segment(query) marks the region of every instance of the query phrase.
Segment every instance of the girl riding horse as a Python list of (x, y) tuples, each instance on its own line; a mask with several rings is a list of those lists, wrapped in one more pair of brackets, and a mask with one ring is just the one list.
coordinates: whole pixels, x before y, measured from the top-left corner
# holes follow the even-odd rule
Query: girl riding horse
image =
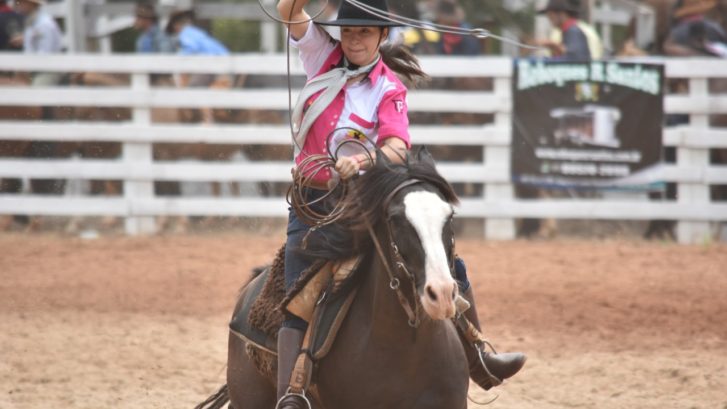
[[(336, 21), (314, 22), (303, 9), (309, 0), (279, 0), (277, 7), (280, 17), (287, 21), (292, 45), (298, 49), (308, 81), (301, 93), (293, 112), (296, 172), (306, 175), (305, 198), (307, 202), (320, 203), (330, 188), (332, 179), (339, 177), (344, 181), (371, 167), (376, 160), (377, 152), (395, 164), (403, 163), (411, 146), (408, 125), (406, 87), (399, 78), (403, 77), (414, 83), (427, 77), (420, 68), (417, 59), (404, 47), (385, 44), (389, 31), (395, 24), (344, 1), (340, 7)], [(289, 313), (278, 334), (278, 407), (292, 409), (306, 407), (300, 396), (286, 393), (292, 372), (308, 323)], [(491, 387), (487, 370), (501, 380), (514, 375), (524, 364), (525, 356), (519, 353), (501, 354), (483, 354), (482, 358), (472, 345), (466, 345), (471, 378), (486, 388)], [(312, 262), (299, 251), (312, 226), (300, 219), (294, 210), (289, 211), (285, 257), (285, 286), (289, 290)], [(450, 317), (454, 315), (454, 297), (457, 293), (457, 283), (448, 275), (427, 288), (429, 313)], [(472, 306), (465, 314), (479, 328), (473, 295), (467, 279), (463, 263), (458, 259), (456, 270), (461, 292)], [(312, 156), (325, 154), (336, 151), (335, 175), (327, 169), (321, 169), (307, 160)], [(385, 13), (388, 8), (385, 0), (369, 0), (364, 3)], [(340, 41), (334, 39), (321, 26), (340, 26)], [(359, 140), (368, 151), (352, 149), (351, 139)], [(318, 235), (326, 235), (324, 228), (313, 231)], [(321, 212), (326, 211), (321, 204), (315, 204)]]

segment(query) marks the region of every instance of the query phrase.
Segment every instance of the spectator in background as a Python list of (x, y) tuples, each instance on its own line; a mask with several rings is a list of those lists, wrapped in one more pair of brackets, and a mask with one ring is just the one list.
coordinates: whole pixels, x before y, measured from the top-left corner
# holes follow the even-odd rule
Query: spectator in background
[(601, 40), (598, 34), (590, 25), (579, 19), (581, 5), (579, 0), (549, 0), (545, 8), (539, 11), (538, 14), (546, 14), (552, 26), (556, 29), (550, 39), (537, 41), (538, 45), (549, 48), (552, 58), (574, 60), (582, 60), (601, 59), (603, 55), (603, 48)]
[[(24, 28), (22, 36), (23, 50), (24, 54), (52, 54), (62, 52), (62, 34), (58, 25), (52, 16), (43, 9), (45, 0), (16, 0), (16, 9), (24, 18)], [(33, 157), (49, 158), (58, 156), (58, 143), (50, 142), (33, 141), (28, 148), (27, 155)], [(43, 194), (62, 194), (65, 184), (63, 180), (47, 179), (49, 180), (31, 180), (30, 182), (33, 192)], [(33, 87), (51, 87), (59, 84), (63, 78), (63, 74), (56, 72), (37, 72), (32, 74), (31, 81)], [(54, 117), (52, 107), (44, 106), (42, 110), (42, 120), (50, 120)]]
[[(727, 36), (723, 27), (715, 21), (706, 17), (707, 13), (718, 10), (718, 2), (714, 0), (678, 0), (673, 8), (671, 29), (662, 47), (665, 55), (678, 57), (709, 56), (727, 58)], [(650, 220), (644, 235), (646, 239), (658, 239), (669, 238), (676, 241), (675, 229), (677, 222), (669, 220)], [(665, 199), (671, 201), (677, 200), (677, 185), (669, 181), (664, 192), (649, 193), (649, 197), (653, 200)], [(672, 127), (691, 123), (689, 114), (672, 113), (665, 115), (665, 127)], [(688, 93), (689, 85), (687, 80), (679, 79), (668, 79), (667, 86), (671, 93)], [(727, 82), (723, 79), (712, 79), (710, 83), (711, 93), (721, 93), (727, 91)], [(664, 162), (674, 164), (677, 160), (677, 152), (675, 147), (664, 147)], [(712, 191), (713, 199), (718, 201), (717, 197), (725, 192), (718, 186), (714, 186)], [(720, 120), (725, 121), (724, 117), (715, 116), (710, 119), (712, 126), (720, 127)], [(721, 163), (716, 157), (724, 154), (722, 150), (715, 149), (711, 151), (713, 161)]]
[(6, 0), (0, 0), (0, 51), (18, 51), (22, 50), (22, 41), (23, 19), (21, 15), (8, 6)]
[(24, 52), (30, 54), (59, 53), (62, 51), (62, 34), (60, 28), (51, 15), (46, 12), (43, 8), (45, 4), (45, 0), (16, 0), (16, 10), (24, 17), (25, 21), (24, 28), (22, 36)]
[[(480, 42), (475, 38), (468, 35), (461, 35), (449, 33), (441, 33), (438, 45), (438, 53), (442, 55), (476, 55), (480, 53)], [(471, 29), (472, 27), (464, 21), (464, 11), (460, 5), (454, 0), (440, 0), (436, 9), (436, 23), (444, 25), (466, 29)]]
[[(154, 5), (149, 1), (143, 0), (136, 3), (134, 29), (141, 33), (136, 41), (136, 52), (142, 54), (175, 53), (174, 39), (161, 28), (159, 22), (159, 16)], [(172, 160), (178, 158), (178, 152), (181, 148), (176, 144), (153, 144), (153, 160)], [(181, 196), (181, 184), (175, 181), (154, 181), (155, 194), (163, 196)], [(155, 108), (151, 110), (152, 122), (175, 122), (179, 116), (179, 110), (172, 108)], [(152, 74), (151, 79), (152, 86), (174, 87), (174, 80), (170, 74)], [(176, 226), (178, 231), (185, 231), (187, 223), (187, 218), (180, 218)], [(165, 216), (157, 220), (161, 230), (168, 224), (168, 220)]]
[[(44, 0), (16, 0), (16, 9), (24, 18), (24, 26), (22, 37), (23, 52), (26, 54), (50, 54), (62, 52), (62, 34), (60, 29), (54, 18), (43, 9), (45, 2)], [(32, 75), (32, 86), (50, 86), (57, 85), (61, 80), (63, 75), (60, 73), (36, 73)], [(22, 40), (16, 37), (13, 41), (18, 43)]]
[[(545, 8), (538, 11), (538, 14), (546, 14), (554, 29), (549, 39), (536, 41), (536, 45), (549, 48), (551, 59), (560, 60), (586, 61), (603, 58), (603, 48), (601, 40), (597, 33), (590, 25), (579, 19), (581, 7), (581, 0), (549, 0)], [(557, 232), (557, 220), (552, 219), (523, 219), (518, 229), (518, 235), (533, 236), (541, 238), (553, 238)], [(545, 200), (563, 195), (562, 192), (554, 191), (535, 186), (523, 185), (517, 185), (515, 195), (519, 198)]]
[[(391, 27), (389, 38), (394, 43), (401, 43), (408, 47), (417, 55), (428, 55), (437, 54), (439, 48), (440, 34), (435, 31), (421, 29), (416, 27), (403, 26), (401, 27)], [(391, 12), (402, 17), (423, 21), (426, 26), (431, 22), (421, 17), (419, 3), (415, 0), (390, 1), (389, 6)]]
[(172, 38), (165, 33), (159, 26), (159, 17), (155, 9), (154, 5), (145, 1), (136, 4), (135, 15), (136, 19), (134, 24), (134, 28), (142, 33), (137, 39), (136, 44), (136, 51), (140, 53), (171, 53), (175, 51)]
[(673, 25), (663, 47), (666, 55), (675, 56), (712, 56), (727, 58), (727, 35), (722, 27), (716, 21), (706, 18), (705, 14), (717, 7), (717, 0), (681, 0), (676, 3), (673, 18)]
[[(10, 8), (5, 0), (0, 0), (0, 52), (15, 51), (22, 51), (22, 38), (23, 20), (21, 15)], [(0, 141), (0, 149), (4, 156), (20, 156), (26, 147), (23, 142)], [(0, 177), (0, 193), (19, 193), (22, 188), (22, 180), (13, 178), (4, 178)], [(0, 85), (13, 84), (19, 81), (14, 72), (0, 72)], [(13, 216), (0, 216), (0, 231), (4, 231), (9, 227), (13, 220)]]
[[(177, 10), (171, 14), (166, 29), (167, 34), (175, 36), (178, 55), (228, 55), (229, 51), (223, 44), (203, 30), (193, 24), (194, 14), (193, 9)], [(226, 75), (202, 74), (185, 74), (180, 76), (177, 86), (183, 87), (200, 87), (229, 88), (231, 84), (230, 78)], [(203, 123), (211, 124), (215, 121), (212, 110), (208, 108), (201, 109)]]
[(223, 44), (203, 30), (193, 24), (194, 16), (194, 12), (190, 9), (176, 11), (171, 14), (166, 28), (166, 32), (171, 35), (175, 36), (178, 54), (183, 55), (225, 55), (230, 54), (228, 50)]

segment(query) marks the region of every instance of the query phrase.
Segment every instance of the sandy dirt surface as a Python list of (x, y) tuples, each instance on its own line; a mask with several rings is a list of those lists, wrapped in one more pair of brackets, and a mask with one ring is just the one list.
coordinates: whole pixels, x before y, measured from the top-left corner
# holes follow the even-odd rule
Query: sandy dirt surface
[[(240, 284), (245, 281), (252, 267), (268, 261), (282, 240), (282, 233), (229, 232), (222, 234), (195, 234), (146, 238), (106, 237), (91, 241), (50, 234), (0, 234), (0, 408), (191, 408), (224, 383), (228, 319)], [(475, 399), (486, 400), (500, 396), (489, 408), (727, 408), (727, 245), (686, 246), (634, 241), (573, 241), (492, 243), (476, 240), (459, 240), (459, 252), (468, 262), (486, 332), (499, 350), (525, 350), (530, 358), (523, 372), (493, 392), (472, 394)]]

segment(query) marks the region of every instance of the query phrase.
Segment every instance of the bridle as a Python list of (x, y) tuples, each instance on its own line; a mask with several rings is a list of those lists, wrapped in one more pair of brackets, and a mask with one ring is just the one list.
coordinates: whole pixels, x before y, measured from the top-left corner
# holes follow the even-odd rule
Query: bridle
[[(389, 278), (389, 288), (394, 291), (400, 304), (408, 318), (408, 325), (413, 328), (417, 328), (421, 322), (421, 310), (416, 287), (416, 278), (407, 267), (405, 262), (400, 252), (392, 233), (393, 229), (389, 218), (386, 218), (386, 230), (389, 242), (390, 254), (390, 258), (386, 256), (384, 249), (375, 232), (369, 220), (365, 221), (367, 229)], [(391, 202), (397, 193), (407, 187), (423, 183), (423, 181), (418, 179), (410, 179), (401, 183), (389, 193), (383, 202), (383, 209), (388, 209)], [(411, 290), (412, 302), (410, 302), (401, 286), (401, 281), (388, 261), (391, 259), (398, 272), (402, 273), (411, 285)], [(452, 247), (448, 255), (450, 272), (454, 272), (454, 236), (452, 236)]]

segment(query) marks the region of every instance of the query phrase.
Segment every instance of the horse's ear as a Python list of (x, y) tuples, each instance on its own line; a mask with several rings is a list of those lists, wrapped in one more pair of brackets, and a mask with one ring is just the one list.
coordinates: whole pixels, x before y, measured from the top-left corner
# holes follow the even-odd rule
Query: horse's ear
[(427, 149), (427, 148), (423, 146), (417, 151), (416, 156), (417, 163), (418, 162), (432, 167), (436, 167), (434, 159), (431, 154)]

